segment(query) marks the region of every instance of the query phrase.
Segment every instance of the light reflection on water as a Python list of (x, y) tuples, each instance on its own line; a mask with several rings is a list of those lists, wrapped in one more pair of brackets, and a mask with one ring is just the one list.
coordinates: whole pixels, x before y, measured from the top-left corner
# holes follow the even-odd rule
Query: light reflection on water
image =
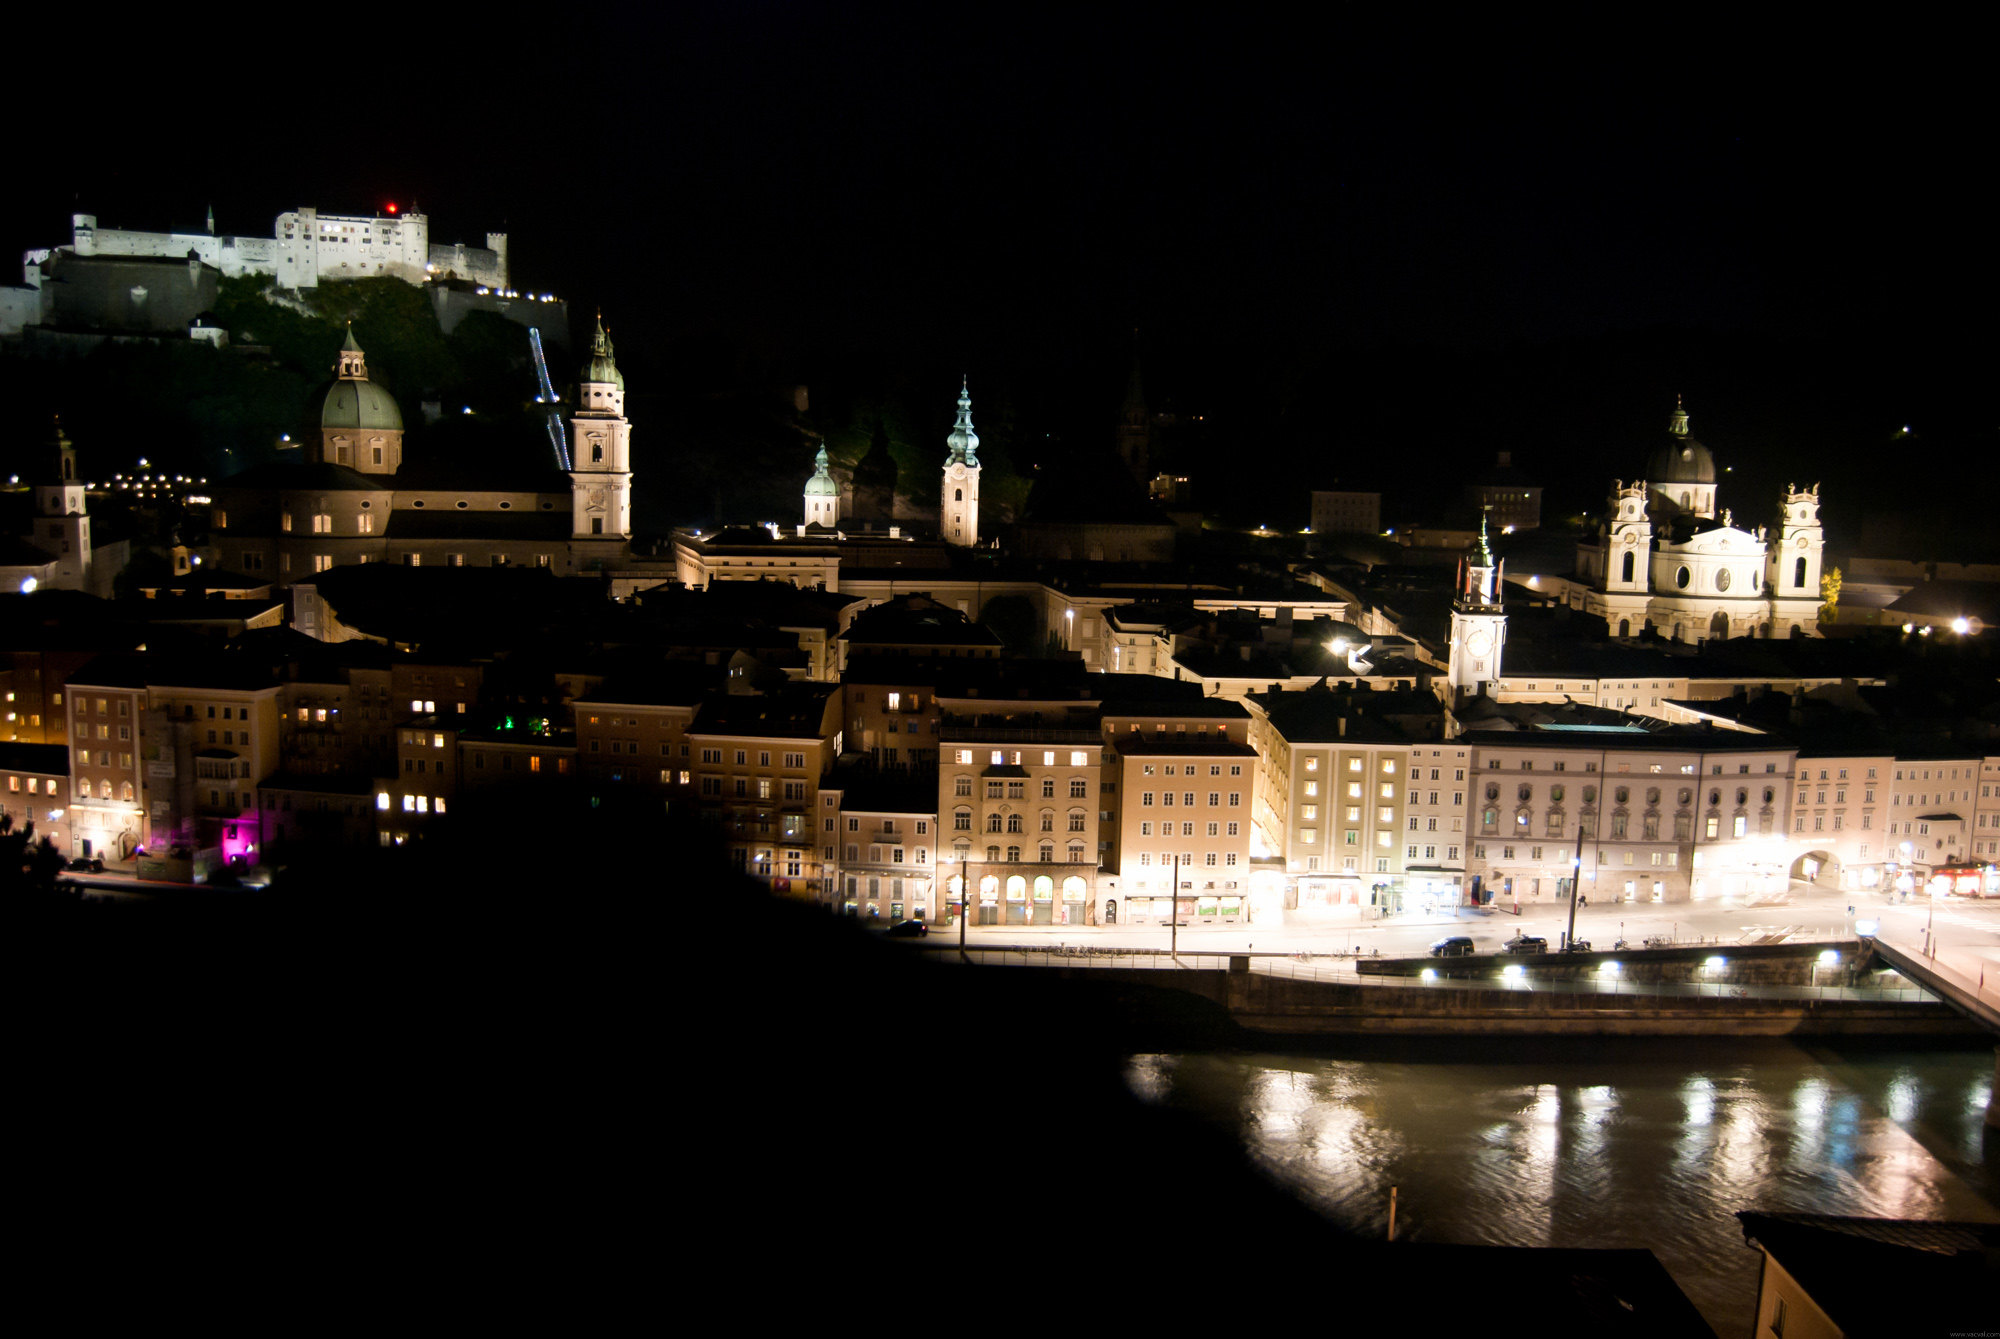
[(1803, 1051), (1773, 1045), (1686, 1058), (1582, 1059), (1487, 1063), (1200, 1054), (1134, 1057), (1129, 1072), (1133, 1091), (1238, 1130), (1256, 1161), (1334, 1219), (1371, 1236), (1386, 1231), (1389, 1186), (1399, 1187), (1398, 1238), (1446, 1242), (1652, 1248), (1721, 1335), (1746, 1334), (1757, 1263), (1732, 1214), (1751, 1207), (1891, 1217), (1996, 1219), (2000, 1214), (1902, 1127), (1915, 1119), (1941, 1116), (1943, 1137), (1978, 1160), (1978, 1114), (1991, 1074), (1991, 1056), (1979, 1053), (1841, 1062), (1836, 1075)]

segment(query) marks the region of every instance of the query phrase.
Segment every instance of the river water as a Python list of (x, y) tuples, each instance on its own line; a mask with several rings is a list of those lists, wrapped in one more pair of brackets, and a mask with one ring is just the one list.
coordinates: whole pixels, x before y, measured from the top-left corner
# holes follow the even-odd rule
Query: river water
[[(1651, 1248), (1721, 1336), (1750, 1335), (1758, 1261), (1732, 1213), (1755, 1208), (1885, 1217), (2000, 1221), (1993, 1166), (2000, 1146), (1981, 1130), (1994, 1068), (1992, 1050), (1807, 1049), (1782, 1042), (1666, 1041), (1556, 1045), (1509, 1042), (1384, 1046), (1319, 1054), (1187, 1053), (1133, 1056), (1127, 1080), (1140, 1097), (1186, 1111), (1237, 1134), (1261, 1168), (1337, 1221), (1373, 1235), (1386, 1229), (1390, 1186), (1398, 1188), (1397, 1239), (1456, 1243)], [(1504, 1279), (1457, 1281), (1454, 1285), (1504, 1292)]]

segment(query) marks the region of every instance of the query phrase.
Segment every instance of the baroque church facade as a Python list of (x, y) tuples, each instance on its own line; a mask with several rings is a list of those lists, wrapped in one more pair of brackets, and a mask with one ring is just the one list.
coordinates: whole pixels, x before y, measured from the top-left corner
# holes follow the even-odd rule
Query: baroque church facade
[(1613, 636), (1628, 637), (1649, 630), (1671, 640), (1697, 642), (1713, 638), (1816, 636), (1824, 539), (1819, 517), (1819, 488), (1788, 487), (1771, 522), (1748, 529), (1737, 526), (1729, 508), (1716, 509), (1717, 472), (1711, 452), (1691, 435), (1686, 409), (1676, 406), (1664, 442), (1649, 456), (1646, 479), (1615, 483), (1597, 534), (1579, 544), (1570, 604), (1604, 620)]
[(402, 415), (394, 397), (368, 377), (364, 353), (349, 331), (321, 410), (318, 436), (306, 462), (263, 464), (222, 480), (212, 490), (210, 561), (223, 569), (285, 586), (336, 566), (382, 562), (413, 566), (527, 566), (571, 576), (621, 564), (629, 557), (631, 533), (630, 425), (624, 411), (625, 384), (601, 318), (580, 375), (570, 424), (575, 456), (568, 472), (551, 468), (504, 479), (456, 466), (405, 461)]

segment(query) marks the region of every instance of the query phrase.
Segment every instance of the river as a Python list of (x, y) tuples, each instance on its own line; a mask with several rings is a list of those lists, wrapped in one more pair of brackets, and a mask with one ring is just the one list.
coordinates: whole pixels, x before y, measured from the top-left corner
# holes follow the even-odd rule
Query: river
[[(1803, 1048), (1782, 1042), (1664, 1041), (1570, 1044), (1517, 1043), (1380, 1045), (1299, 1053), (1182, 1053), (1133, 1056), (1127, 1078), (1135, 1093), (1234, 1131), (1266, 1172), (1345, 1226), (1377, 1235), (1386, 1230), (1390, 1187), (1398, 1188), (1397, 1239), (1456, 1243), (1651, 1248), (1721, 1336), (1749, 1336), (1759, 1255), (1744, 1244), (1735, 1210), (1770, 1209), (1885, 1217), (2000, 1221), (1992, 1159), (2000, 1158), (2000, 1141), (1982, 1131), (1994, 1070), (1992, 1049), (1904, 1050)], [(1507, 1282), (1497, 1278), (1453, 1283), (1504, 1297)]]

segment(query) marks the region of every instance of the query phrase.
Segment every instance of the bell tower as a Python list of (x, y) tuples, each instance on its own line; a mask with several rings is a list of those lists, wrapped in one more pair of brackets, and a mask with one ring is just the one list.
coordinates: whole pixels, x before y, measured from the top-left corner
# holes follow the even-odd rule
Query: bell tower
[(36, 508), (30, 541), (60, 557), (55, 584), (63, 589), (92, 590), (92, 548), (84, 482), (80, 478), (75, 446), (55, 419), (41, 482), (35, 486)]
[(572, 541), (628, 541), (631, 535), (629, 442), (630, 426), (624, 412), (625, 382), (615, 363), (613, 346), (599, 314), (592, 339), (592, 354), (579, 372), (578, 405), (570, 420), (574, 454), (572, 471), (573, 509)]
[(1772, 635), (1788, 635), (1796, 627), (1809, 634), (1817, 631), (1823, 564), (1823, 532), (1819, 517), (1819, 484), (1804, 491), (1788, 484), (1768, 543), (1764, 579), (1774, 606)]
[(1491, 553), (1484, 517), (1479, 538), (1462, 559), (1452, 611), (1448, 671), (1453, 700), (1492, 695), (1500, 682), (1502, 657), (1506, 634), (1506, 621), (1501, 586), (1504, 570)]
[(943, 470), (940, 517), (940, 536), (953, 545), (972, 547), (979, 544), (979, 486), (981, 466), (976, 454), (979, 439), (972, 425), (968, 378), (963, 383), (957, 406), (957, 421), (947, 440), (949, 454)]

